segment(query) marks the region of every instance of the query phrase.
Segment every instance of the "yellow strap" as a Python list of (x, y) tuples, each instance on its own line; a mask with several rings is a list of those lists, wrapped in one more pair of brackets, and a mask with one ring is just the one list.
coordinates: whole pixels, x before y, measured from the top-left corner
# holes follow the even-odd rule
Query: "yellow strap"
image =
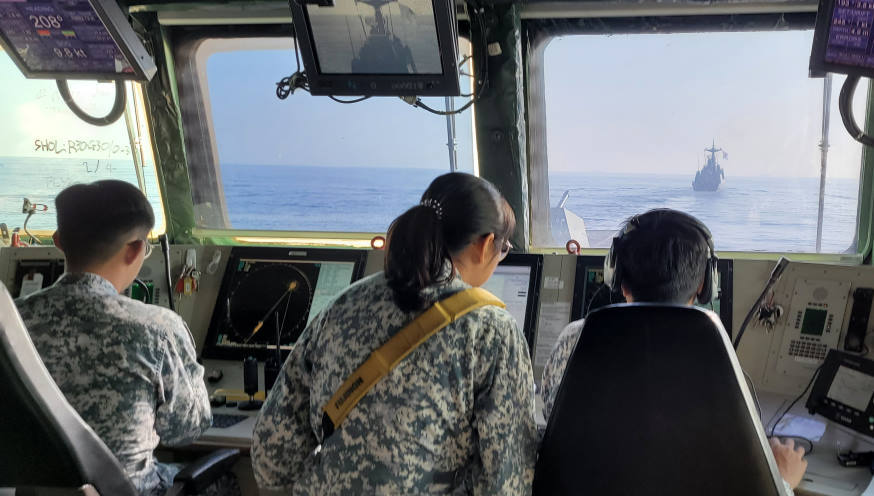
[(386, 375), (404, 358), (435, 333), (464, 315), (478, 308), (489, 305), (505, 308), (505, 303), (483, 288), (469, 288), (437, 302), (392, 337), (389, 341), (373, 352), (368, 358), (343, 384), (335, 393), (324, 408), (327, 419), (323, 418), (323, 426), (326, 437), (339, 426), (348, 414), (360, 400), (380, 379)]

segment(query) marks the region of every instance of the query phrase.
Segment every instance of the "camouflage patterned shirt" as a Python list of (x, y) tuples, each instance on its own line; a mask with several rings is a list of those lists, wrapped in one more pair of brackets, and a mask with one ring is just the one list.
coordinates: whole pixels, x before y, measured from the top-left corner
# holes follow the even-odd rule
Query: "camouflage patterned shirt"
[(557, 340), (542, 372), (541, 385), (541, 393), (543, 401), (543, 418), (548, 422), (556, 397), (557, 391), (563, 377), (566, 366), (572, 352), (580, 336), (584, 321), (579, 320), (570, 323), (564, 329)]
[(118, 459), (136, 488), (144, 495), (163, 494), (178, 468), (155, 462), (153, 451), (158, 444), (175, 445), (191, 443), (211, 425), (211, 412), (203, 377), (203, 369), (197, 362), (193, 341), (183, 320), (172, 311), (138, 302), (119, 294), (110, 282), (95, 273), (63, 274), (55, 285), (16, 301), (18, 308), (44, 363), (68, 401), (101, 438)]
[[(292, 351), (260, 414), (253, 436), (252, 457), (255, 476), (260, 487), (282, 490), (298, 495), (367, 494), (487, 494), (530, 495), (536, 447), (532, 372), (527, 344), (510, 313), (492, 305), (473, 311), (430, 337), (369, 391), (322, 446), (319, 455), (311, 454), (321, 441), (322, 408), (351, 373), (374, 351), (416, 316), (402, 311), (395, 304), (383, 273), (355, 283), (311, 322)], [(429, 304), (469, 287), (457, 277), (449, 283), (424, 290)]]

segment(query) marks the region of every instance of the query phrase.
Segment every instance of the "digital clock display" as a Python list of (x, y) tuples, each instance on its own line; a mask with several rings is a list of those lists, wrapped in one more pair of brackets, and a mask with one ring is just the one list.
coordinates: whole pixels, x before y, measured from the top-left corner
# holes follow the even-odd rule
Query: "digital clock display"
[(46, 73), (65, 74), (132, 74), (134, 69), (120, 49), (88, 0), (0, 0), (0, 34), (9, 48), (16, 53), (19, 62), (32, 74)]

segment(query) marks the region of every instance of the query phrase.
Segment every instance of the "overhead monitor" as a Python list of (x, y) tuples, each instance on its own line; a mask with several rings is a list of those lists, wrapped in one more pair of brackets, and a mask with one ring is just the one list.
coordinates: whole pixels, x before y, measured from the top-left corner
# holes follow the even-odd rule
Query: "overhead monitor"
[(304, 249), (287, 248), (233, 247), (216, 302), (202, 355), (206, 358), (242, 360), (250, 355), (262, 360), (274, 355), (277, 343), (283, 355), (287, 355), (308, 323), (337, 295), (363, 274), (367, 252), (354, 250)]
[(822, 76), (827, 72), (850, 74), (874, 77), (874, 50), (872, 34), (874, 25), (874, 2), (867, 0), (820, 0), (809, 67), (811, 76)]
[(157, 72), (154, 60), (146, 51), (115, 0), (0, 0), (0, 43), (26, 77), (48, 79), (133, 80), (147, 81)]
[(496, 296), (506, 304), (506, 308), (515, 319), (523, 332), (528, 343), (529, 351), (533, 355), (541, 281), (542, 265), (542, 256), (533, 254), (510, 254), (499, 264), (491, 277), (482, 287)]
[[(577, 256), (577, 260), (574, 291), (571, 313), (571, 320), (578, 320), (585, 317), (591, 311), (604, 306), (617, 303), (624, 303), (625, 299), (620, 291), (611, 291), (604, 283), (603, 273), (604, 257), (598, 256)], [(727, 332), (731, 337), (732, 329), (733, 273), (733, 261), (720, 259), (717, 263), (717, 269), (719, 280), (719, 291), (717, 297), (713, 299), (711, 304), (697, 306), (712, 310), (718, 314)]]
[(314, 4), (303, 0), (292, 0), (290, 4), (299, 50), (305, 66), (310, 92), (315, 95), (418, 96), (459, 96), (457, 29), (454, 2), (447, 0), (329, 0)]

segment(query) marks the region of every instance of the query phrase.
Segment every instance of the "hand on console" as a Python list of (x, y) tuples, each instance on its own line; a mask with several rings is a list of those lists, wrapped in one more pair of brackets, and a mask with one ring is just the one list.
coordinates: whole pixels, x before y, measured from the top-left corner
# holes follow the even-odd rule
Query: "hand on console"
[(769, 441), (772, 450), (780, 473), (784, 480), (789, 484), (792, 489), (795, 489), (801, 481), (807, 467), (808, 463), (803, 457), (805, 452), (802, 446), (795, 446), (793, 439), (787, 439), (785, 442), (773, 436)]

